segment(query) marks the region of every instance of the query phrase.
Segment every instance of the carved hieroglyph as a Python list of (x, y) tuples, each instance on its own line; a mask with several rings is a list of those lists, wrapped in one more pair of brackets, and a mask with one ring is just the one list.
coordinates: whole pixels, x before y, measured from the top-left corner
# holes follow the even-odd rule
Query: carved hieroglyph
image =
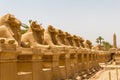
[(20, 28), (21, 24), (21, 23), (14, 15), (10, 14), (7, 14), (3, 16), (0, 18), (0, 38), (2, 38), (6, 39), (6, 43), (8, 40), (8, 43), (14, 43), (14, 41), (16, 45), (19, 45), (21, 40)]
[(33, 47), (38, 47), (45, 48), (49, 48), (49, 46), (48, 45), (44, 45), (44, 36), (43, 38), (44, 34), (44, 30), (42, 26), (42, 25), (39, 24), (35, 21), (31, 21), (29, 30), (24, 34), (23, 34), (21, 39), (21, 43), (23, 47), (30, 47), (28, 46)]

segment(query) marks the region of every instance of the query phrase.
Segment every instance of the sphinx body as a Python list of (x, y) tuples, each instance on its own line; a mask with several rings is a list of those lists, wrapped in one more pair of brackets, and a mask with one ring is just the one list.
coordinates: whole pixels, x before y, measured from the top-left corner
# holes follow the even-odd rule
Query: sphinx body
[(22, 47), (29, 47), (33, 48), (34, 47), (46, 48), (50, 47), (48, 45), (44, 45), (44, 36), (43, 38), (44, 34), (44, 30), (42, 26), (42, 25), (39, 24), (35, 21), (31, 21), (30, 23), (30, 27), (28, 31), (22, 35), (21, 42)]
[(67, 45), (66, 40), (66, 36), (64, 31), (63, 33), (63, 31), (59, 29), (58, 31), (57, 40), (59, 41), (60, 45), (65, 46)]
[(92, 49), (92, 42), (90, 40), (86, 40), (84, 44), (85, 48), (90, 49)]
[(58, 38), (57, 39), (58, 33), (58, 31), (51, 25), (50, 24), (46, 30), (45, 29), (44, 35), (44, 39), (46, 43), (52, 47), (61, 48), (65, 47), (63, 44), (63, 42), (62, 44)]
[(8, 42), (12, 44), (13, 43), (15, 43), (17, 46), (20, 45), (21, 37), (20, 29), (21, 23), (16, 17), (15, 19), (15, 16), (11, 14), (7, 14), (3, 16), (0, 18), (0, 37), (1, 39), (5, 39), (5, 42)]
[(66, 34), (66, 37), (67, 45), (71, 46), (76, 47), (73, 36), (69, 33), (68, 32), (64, 33)]
[(84, 41), (85, 40), (81, 37), (77, 37), (79, 38), (80, 47), (83, 48), (85, 48)]
[(72, 46), (71, 46), (67, 38), (67, 34), (66, 33), (68, 32), (63, 32), (62, 30), (58, 30), (57, 40), (58, 40), (60, 44), (61, 42), (61, 46), (63, 46), (68, 49), (70, 49), (74, 47)]
[(74, 43), (76, 47), (80, 47), (79, 38), (78, 36), (74, 35), (73, 37)]

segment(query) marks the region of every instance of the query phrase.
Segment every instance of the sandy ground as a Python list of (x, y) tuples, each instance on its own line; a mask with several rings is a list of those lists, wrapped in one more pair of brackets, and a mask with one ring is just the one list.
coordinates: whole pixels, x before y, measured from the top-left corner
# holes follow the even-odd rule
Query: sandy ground
[[(101, 64), (101, 65), (104, 69), (98, 72), (92, 77), (89, 79), (87, 80), (120, 80), (120, 65), (116, 65), (113, 63), (114, 64), (104, 65), (106, 64)], [(117, 77), (117, 75), (118, 75), (118, 76)]]

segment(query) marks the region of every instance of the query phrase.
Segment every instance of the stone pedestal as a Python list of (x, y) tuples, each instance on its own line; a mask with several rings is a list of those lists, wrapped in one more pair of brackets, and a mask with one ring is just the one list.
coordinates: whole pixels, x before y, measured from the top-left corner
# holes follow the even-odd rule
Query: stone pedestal
[(53, 80), (57, 80), (61, 79), (59, 67), (59, 51), (57, 52), (56, 50), (56, 54), (54, 51), (53, 54), (54, 52), (53, 57), (52, 69), (53, 73)]
[(83, 49), (79, 52), (83, 55), (80, 57), (82, 57), (81, 70), (81, 72), (79, 73), (82, 78), (85, 79), (87, 76), (88, 62), (87, 64), (88, 58), (88, 56), (87, 49)]
[(17, 59), (16, 58), (19, 52), (15, 50), (17, 49), (16, 48), (14, 44), (9, 45), (11, 44), (0, 44), (0, 80), (18, 80), (17, 75), (17, 70), (16, 63)]
[(44, 76), (43, 77), (42, 64), (42, 59), (41, 55), (42, 57), (41, 50), (39, 49), (33, 49), (27, 48), (23, 48), (21, 49), (22, 53), (20, 55), (19, 53), (17, 65), (18, 70), (18, 74), (19, 80), (43, 80)]
[(65, 60), (66, 58), (65, 62), (66, 60), (65, 64), (66, 62), (66, 75), (67, 73), (66, 77), (67, 75), (67, 79), (72, 79), (74, 77), (75, 69), (76, 64), (75, 66), (76, 61), (76, 57), (75, 52), (76, 54), (75, 49), (69, 49), (69, 51), (70, 52), (66, 53), (65, 57), (66, 56)]
[(82, 55), (79, 50), (77, 53), (77, 63), (78, 61), (77, 66), (78, 73), (80, 73), (82, 69)]
[(70, 71), (71, 75), (72, 76), (70, 77), (75, 78), (75, 74), (77, 73), (77, 58), (76, 60), (77, 56), (77, 54), (74, 50), (73, 53), (70, 53), (70, 65), (71, 71), (70, 69), (71, 73)]
[[(65, 79), (65, 74), (66, 70), (65, 72), (65, 67), (61, 67), (60, 64), (61, 58), (60, 60), (60, 55), (63, 55), (65, 52), (65, 48), (63, 47), (59, 48), (54, 48), (52, 49), (53, 57), (52, 69), (53, 73), (53, 80), (60, 80), (58, 79), (62, 80), (60, 79)], [(63, 74), (61, 74), (62, 71)], [(63, 57), (65, 57), (64, 55)], [(64, 64), (64, 66), (65, 66), (65, 65)], [(64, 71), (64, 72), (63, 73), (63, 71)]]
[(67, 78), (66, 74), (67, 76), (66, 71), (66, 59), (65, 55), (67, 54), (64, 53), (62, 54), (60, 54), (59, 59), (59, 63), (60, 75), (63, 80), (65, 80)]
[(66, 74), (67, 80), (69, 78), (71, 74), (70, 61), (70, 54), (68, 53), (66, 53), (65, 57), (66, 61), (65, 59), (66, 69)]
[(33, 76), (32, 63), (32, 57), (33, 53), (32, 49), (28, 48), (22, 48), (18, 50), (23, 51), (18, 55), (17, 60), (18, 58), (17, 64), (18, 78), (18, 80), (33, 80)]
[(33, 59), (32, 64), (33, 76), (33, 80), (44, 80), (43, 73), (42, 69), (43, 69), (42, 63), (43, 59), (42, 61), (42, 55), (44, 54), (41, 53), (41, 49), (33, 49), (33, 52), (32, 61)]
[[(48, 50), (44, 50), (42, 52), (43, 53), (42, 60), (43, 60), (43, 72), (45, 73), (43, 75), (44, 75), (44, 77), (46, 77), (44, 80), (57, 80), (60, 79), (61, 77), (60, 77), (60, 70), (59, 70), (59, 55), (60, 55), (60, 50), (56, 48), (53, 48)], [(47, 78), (46, 76), (48, 76)], [(49, 75), (49, 76), (48, 76)]]
[(43, 56), (42, 57), (42, 62), (43, 70), (42, 68), (44, 80), (52, 80), (53, 73), (52, 70), (52, 63), (53, 59), (52, 61), (53, 57), (53, 53), (49, 50), (47, 50), (43, 51), (42, 49)]

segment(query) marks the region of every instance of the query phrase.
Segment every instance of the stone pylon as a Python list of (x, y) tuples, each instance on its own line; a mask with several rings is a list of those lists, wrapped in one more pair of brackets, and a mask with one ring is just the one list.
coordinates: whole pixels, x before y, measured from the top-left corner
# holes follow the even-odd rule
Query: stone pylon
[(115, 32), (113, 35), (113, 48), (117, 48), (116, 36)]

